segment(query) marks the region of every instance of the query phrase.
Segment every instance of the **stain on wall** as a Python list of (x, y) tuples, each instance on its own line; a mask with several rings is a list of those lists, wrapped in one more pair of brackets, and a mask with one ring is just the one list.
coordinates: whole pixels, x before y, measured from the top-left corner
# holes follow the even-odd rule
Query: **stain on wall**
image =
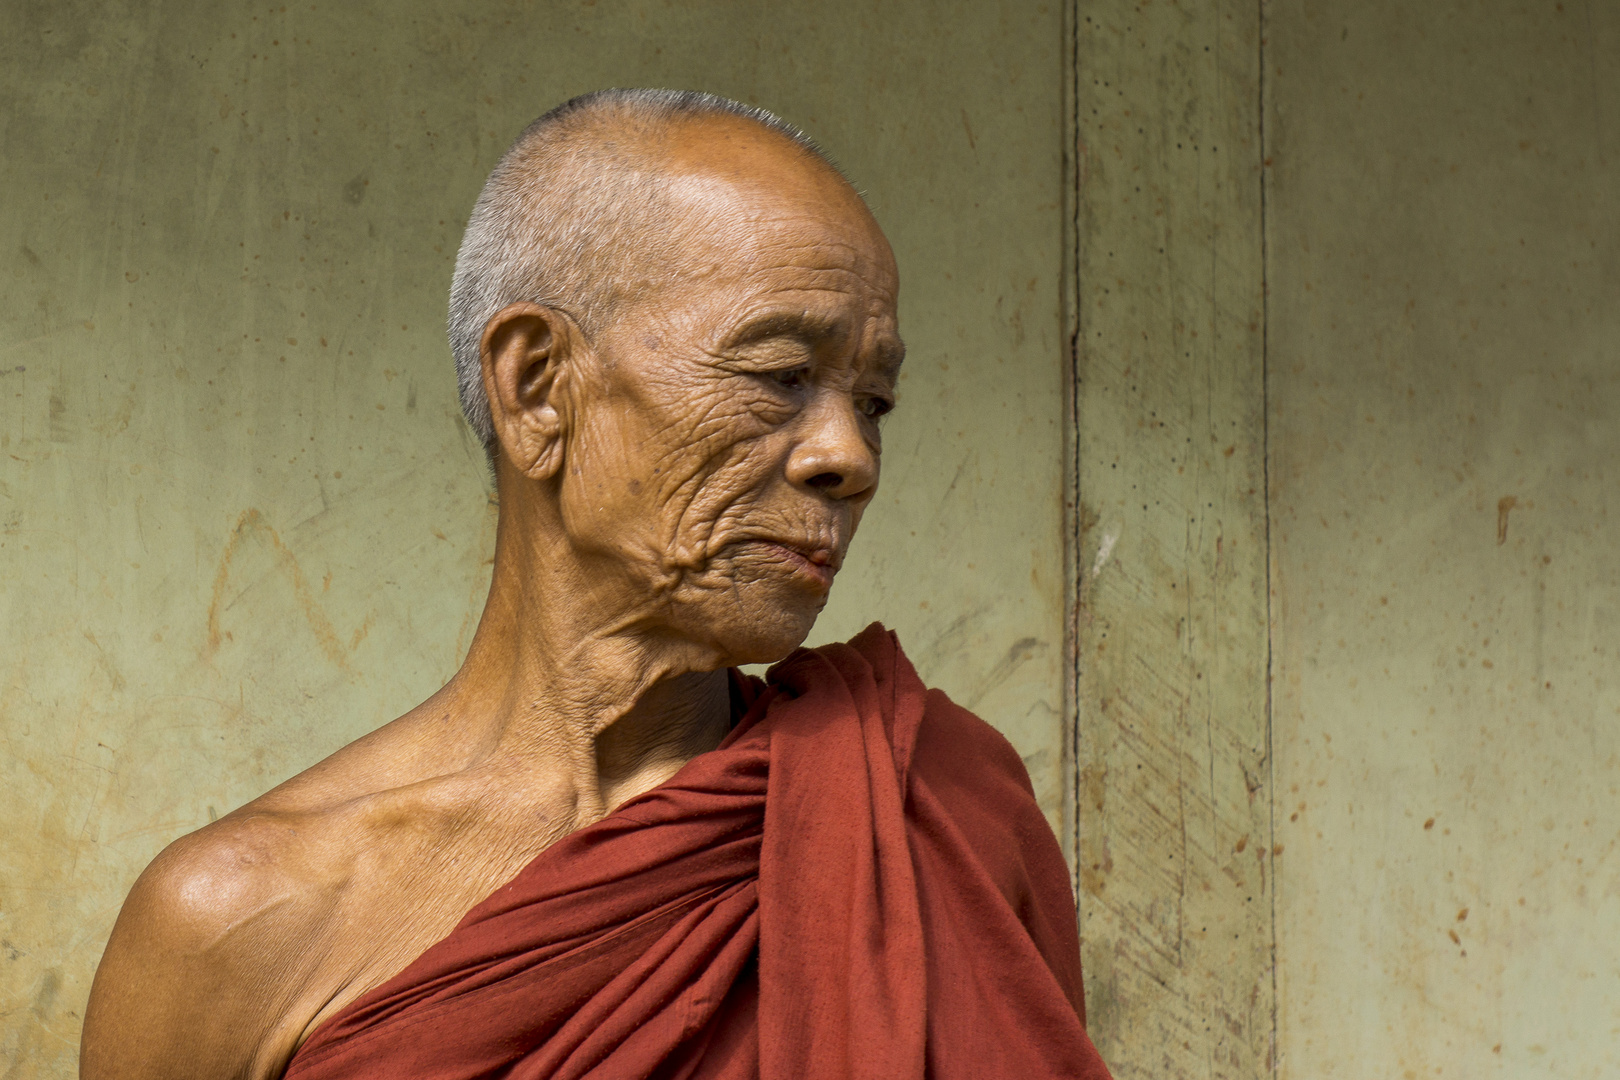
[(1599, 1), (1430, 3), (1273, 1), (1267, 5), (1268, 280), (1274, 599), (1278, 974), (1280, 1073), (1287, 1078), (1442, 1077), (1584, 1080), (1620, 1075), (1620, 468), (1620, 7)]
[(1064, 738), (1062, 13), (1057, 5), (994, 2), (946, 12), (932, 3), (506, 3), (108, 5), (68, 0), (14, 5), (0, 54), (0, 456), (0, 825), (0, 1077), (72, 1076), (88, 981), (129, 883), (158, 850), (420, 701), (455, 670), (486, 589), (494, 518), (478, 449), (459, 419), (442, 327), (449, 277), (463, 219), (499, 153), (527, 120), (570, 95), (610, 84), (696, 86), (765, 105), (806, 126), (858, 180), (893, 241), (903, 273), (902, 326), (911, 348), (899, 410), (886, 430), (885, 481), (814, 640), (845, 638), (876, 617), (896, 628), (926, 677), (1009, 733), (1055, 826), (1070, 836)]

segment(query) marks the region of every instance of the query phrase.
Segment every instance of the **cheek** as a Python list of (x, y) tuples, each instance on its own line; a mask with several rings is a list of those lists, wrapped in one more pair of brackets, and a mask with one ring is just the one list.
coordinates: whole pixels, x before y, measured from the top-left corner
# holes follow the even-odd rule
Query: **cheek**
[(761, 465), (762, 439), (786, 420), (781, 403), (762, 393), (752, 380), (709, 374), (695, 386), (671, 387), (654, 403), (652, 423), (647, 426), (645, 475), (656, 479), (656, 488), (672, 514), (683, 518), (694, 515), (701, 519), (736, 496)]
[(759, 486), (769, 450), (759, 438), (773, 427), (759, 417), (760, 403), (744, 396), (724, 393), (726, 380), (714, 380), (716, 384), (677, 396), (674, 392), (607, 398), (580, 412), (561, 491), (562, 507), (571, 533), (583, 546), (615, 549), (634, 558), (691, 566), (703, 559), (718, 522)]
[(732, 538), (738, 524), (755, 518), (766, 493), (775, 463), (775, 441), (763, 436), (730, 441), (693, 460), (679, 476), (685, 481), (668, 493), (663, 520), (667, 547), (674, 561), (689, 569), (701, 568)]

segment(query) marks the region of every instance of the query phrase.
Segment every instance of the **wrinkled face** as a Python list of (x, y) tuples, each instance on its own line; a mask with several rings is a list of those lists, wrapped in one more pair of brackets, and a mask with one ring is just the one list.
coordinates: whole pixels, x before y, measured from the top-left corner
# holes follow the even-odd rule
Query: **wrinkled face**
[(903, 349), (896, 324), (897, 275), (887, 242), (854, 192), (823, 168), (768, 144), (730, 148), (731, 168), (712, 166), (713, 144), (703, 150), (704, 164), (676, 178), (676, 195), (698, 225), (679, 273), (622, 310), (591, 343), (592, 357), (576, 381), (559, 495), (564, 522), (576, 550), (596, 556), (642, 598), (630, 607), (638, 625), (712, 647), (728, 664), (777, 660), (803, 641), (820, 611), (879, 478), (881, 418), (892, 408)]

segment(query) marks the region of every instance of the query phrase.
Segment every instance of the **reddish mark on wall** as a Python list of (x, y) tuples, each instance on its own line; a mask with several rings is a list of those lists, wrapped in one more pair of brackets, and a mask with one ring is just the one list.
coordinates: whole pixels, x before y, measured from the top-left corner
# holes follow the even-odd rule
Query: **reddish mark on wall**
[[(1094, 857), (1092, 862), (1082, 864), (1081, 873), (1081, 886), (1086, 893), (1093, 896), (1101, 896), (1108, 885), (1108, 876), (1115, 867), (1106, 835), (1100, 837), (1100, 858)], [(1091, 853), (1095, 856), (1095, 848)]]
[(1497, 545), (1504, 545), (1507, 535), (1509, 514), (1517, 505), (1517, 500), (1515, 496), (1509, 495), (1500, 499), (1497, 505), (1498, 514), (1497, 523)]
[[(243, 541), (250, 532), (258, 532), (268, 541), (289, 579), (296, 600), (323, 651), (334, 664), (342, 668), (347, 666), (346, 652), (332, 624), (315, 600), (306, 578), (294, 555), (271, 526), (265, 522), (257, 509), (249, 508), (240, 515), (222, 554), (216, 574), (207, 615), (208, 637), (202, 659), (211, 659), (226, 635), (220, 627), (219, 615), (230, 578), (232, 562)], [(369, 620), (356, 635), (356, 647), (369, 629)]]

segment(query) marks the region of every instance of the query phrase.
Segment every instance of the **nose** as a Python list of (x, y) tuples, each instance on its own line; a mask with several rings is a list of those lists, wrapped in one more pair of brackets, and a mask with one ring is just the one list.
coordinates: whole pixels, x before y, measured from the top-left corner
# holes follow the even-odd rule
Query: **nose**
[(800, 487), (812, 489), (829, 498), (844, 500), (870, 495), (876, 485), (879, 473), (878, 448), (863, 429), (862, 420), (850, 395), (827, 388), (816, 393), (812, 404), (799, 415), (799, 436), (788, 461), (787, 474), (789, 481)]

